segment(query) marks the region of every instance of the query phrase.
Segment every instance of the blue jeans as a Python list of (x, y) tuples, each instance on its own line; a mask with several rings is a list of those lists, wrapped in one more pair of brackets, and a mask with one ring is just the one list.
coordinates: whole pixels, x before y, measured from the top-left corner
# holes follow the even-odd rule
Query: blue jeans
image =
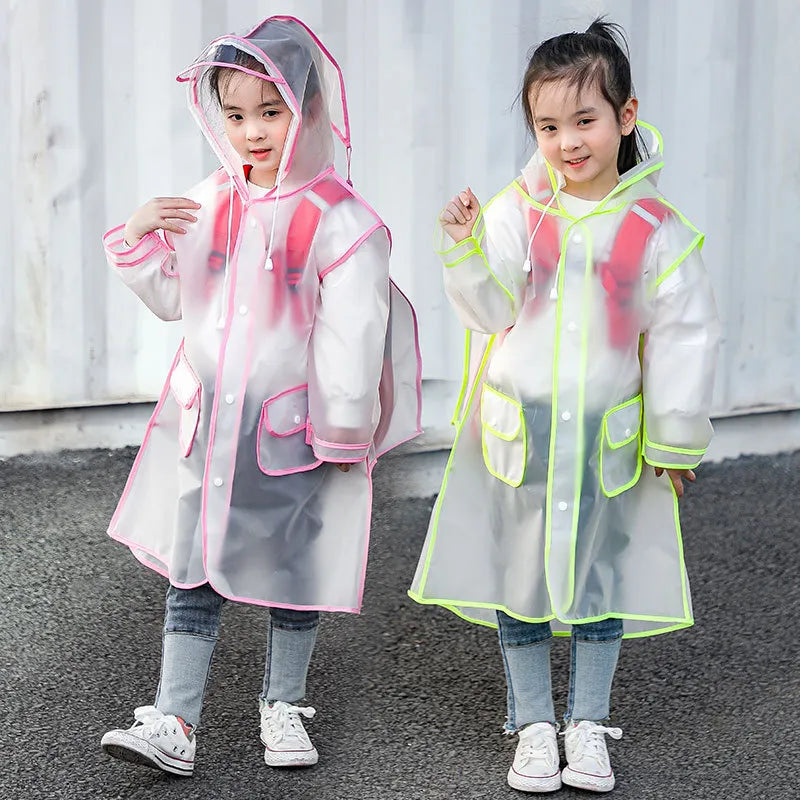
[[(160, 680), (154, 705), (163, 713), (179, 716), (192, 725), (198, 725), (213, 654), (218, 637), (222, 608), (226, 599), (206, 584), (192, 589), (181, 589), (170, 585), (167, 590)], [(268, 643), (261, 699), (271, 702), (278, 700), (293, 703), (303, 699), (308, 668), (315, 641), (320, 614), (316, 611), (300, 611), (271, 607), (268, 631)]]
[[(529, 723), (545, 721), (557, 724), (553, 705), (550, 666), (550, 650), (553, 637), (549, 623), (525, 623), (498, 610), (498, 630), (507, 682), (507, 714), (506, 731), (513, 732)], [(620, 648), (623, 629), (622, 619), (609, 618), (596, 622), (574, 625), (572, 629), (570, 679), (565, 721), (586, 719), (598, 722), (607, 720), (610, 714), (610, 693)]]

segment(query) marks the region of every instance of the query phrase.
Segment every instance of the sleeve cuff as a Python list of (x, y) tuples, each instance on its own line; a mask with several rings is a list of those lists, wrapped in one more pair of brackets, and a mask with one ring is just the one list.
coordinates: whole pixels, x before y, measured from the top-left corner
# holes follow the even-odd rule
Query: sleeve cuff
[(482, 253), (481, 245), (485, 232), (485, 226), (482, 213), (474, 226), (472, 235), (457, 243), (447, 246), (453, 240), (442, 230), (439, 245), (436, 250), (445, 267), (452, 268), (473, 255)]
[(123, 268), (138, 266), (151, 258), (161, 251), (165, 256), (171, 252), (169, 246), (159, 236), (152, 232), (147, 234), (132, 247), (128, 246), (124, 239), (124, 225), (120, 225), (107, 232), (103, 238), (103, 246), (110, 263), (114, 266)]
[(315, 455), (320, 461), (339, 463), (356, 463), (364, 460), (369, 456), (372, 445), (371, 443), (359, 444), (347, 444), (324, 441), (312, 434), (311, 443)]
[(700, 464), (707, 449), (697, 450), (678, 448), (650, 442), (646, 440), (644, 444), (644, 459), (651, 466), (669, 469), (694, 469)]

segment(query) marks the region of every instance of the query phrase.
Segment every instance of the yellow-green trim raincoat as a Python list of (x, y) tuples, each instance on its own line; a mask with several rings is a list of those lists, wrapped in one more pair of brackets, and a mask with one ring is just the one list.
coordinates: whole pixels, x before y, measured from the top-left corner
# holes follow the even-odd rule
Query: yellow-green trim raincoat
[[(712, 435), (709, 413), (720, 330), (712, 290), (699, 252), (704, 236), (658, 193), (654, 179), (663, 163), (658, 147), (653, 154), (622, 177), (617, 187), (584, 218), (572, 218), (557, 199), (563, 180), (537, 152), (519, 177), (488, 203), (468, 240), (441, 249), (446, 292), (468, 334), (467, 372), (456, 418), (457, 434), (410, 594), (417, 602), (441, 605), (474, 622), (495, 626), (497, 608), (526, 621), (551, 621), (555, 633), (567, 634), (571, 625), (617, 616), (624, 620), (625, 636), (643, 636), (686, 627), (693, 622), (676, 495), (666, 474), (657, 479), (652, 466), (691, 468), (699, 464)], [(612, 335), (603, 272), (627, 213), (655, 201), (665, 212), (661, 220), (641, 211), (652, 225), (625, 312), (633, 322), (624, 341)], [(545, 286), (530, 273), (531, 233), (542, 214), (558, 233), (561, 255)]]

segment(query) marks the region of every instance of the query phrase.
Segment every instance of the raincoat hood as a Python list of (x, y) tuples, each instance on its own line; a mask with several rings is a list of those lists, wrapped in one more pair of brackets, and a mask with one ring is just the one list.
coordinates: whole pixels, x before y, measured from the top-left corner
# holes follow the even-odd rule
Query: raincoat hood
[[(654, 127), (642, 121), (637, 121), (637, 129), (647, 149), (640, 163), (620, 176), (620, 181), (608, 197), (612, 196), (642, 179), (646, 178), (655, 186), (663, 164), (663, 142), (660, 132)], [(563, 173), (551, 167), (537, 148), (522, 171), (526, 186), (530, 187), (531, 191), (559, 192), (564, 187), (566, 182)]]
[[(350, 135), (343, 78), (338, 64), (310, 29), (294, 17), (273, 15), (242, 36), (230, 34), (215, 39), (192, 64), (178, 75), (177, 80), (186, 83), (189, 106), (202, 131), (241, 195), (247, 196), (244, 163), (226, 137), (222, 110), (210, 80), (213, 69), (223, 68), (235, 69), (273, 83), (293, 115), (286, 139), (276, 182), (298, 186), (307, 183), (332, 164), (334, 155), (334, 135), (347, 149), (349, 165)], [(264, 70), (252, 70), (243, 63), (247, 57), (255, 58)]]

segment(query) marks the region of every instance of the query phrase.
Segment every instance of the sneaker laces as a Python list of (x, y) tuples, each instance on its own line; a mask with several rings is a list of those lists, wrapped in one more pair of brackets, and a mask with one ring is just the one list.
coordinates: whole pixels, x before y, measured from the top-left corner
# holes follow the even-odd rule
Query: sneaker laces
[(582, 720), (578, 723), (569, 725), (561, 733), (569, 743), (574, 759), (580, 761), (584, 756), (604, 764), (609, 759), (604, 738), (606, 734), (617, 740), (621, 738), (623, 734), (622, 729), (615, 727), (607, 727), (588, 720)]
[[(142, 732), (148, 735), (159, 735), (170, 730), (171, 725), (173, 735), (176, 735), (180, 728), (188, 739), (188, 734), (186, 730), (180, 723), (179, 718), (172, 716), (165, 715), (154, 706), (142, 706), (134, 710), (135, 727), (140, 727), (144, 729)], [(191, 731), (191, 726), (188, 726)]]
[(520, 731), (517, 755), (520, 767), (525, 767), (530, 761), (551, 761), (553, 757), (553, 739), (546, 728), (535, 725), (530, 725)]
[(265, 704), (262, 710), (262, 719), (269, 727), (278, 742), (295, 737), (304, 743), (308, 737), (300, 717), (301, 716), (311, 720), (317, 712), (313, 707), (301, 707), (278, 701), (271, 707)]

